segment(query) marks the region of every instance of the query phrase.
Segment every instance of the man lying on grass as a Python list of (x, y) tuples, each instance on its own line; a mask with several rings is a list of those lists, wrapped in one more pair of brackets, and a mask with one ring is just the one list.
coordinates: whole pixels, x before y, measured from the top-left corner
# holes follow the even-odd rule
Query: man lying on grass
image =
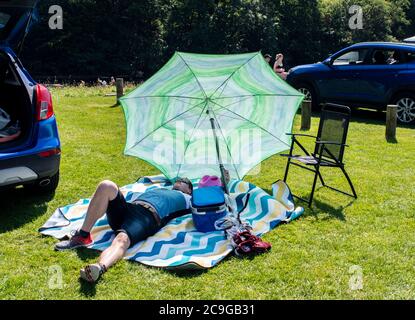
[(94, 284), (107, 269), (123, 258), (129, 248), (153, 235), (174, 218), (190, 213), (191, 196), (193, 191), (193, 186), (190, 180), (186, 178), (180, 178), (174, 183), (173, 190), (163, 189), (155, 189), (144, 192), (134, 203), (127, 203), (115, 182), (107, 181), (100, 183), (90, 203), (85, 220), (81, 229), (75, 232), (70, 240), (60, 242), (55, 246), (56, 250), (60, 251), (90, 246), (93, 242), (90, 232), (97, 221), (106, 213), (108, 222), (111, 228), (116, 232), (116, 236), (111, 245), (101, 255), (97, 263), (89, 265), (80, 271), (81, 278)]

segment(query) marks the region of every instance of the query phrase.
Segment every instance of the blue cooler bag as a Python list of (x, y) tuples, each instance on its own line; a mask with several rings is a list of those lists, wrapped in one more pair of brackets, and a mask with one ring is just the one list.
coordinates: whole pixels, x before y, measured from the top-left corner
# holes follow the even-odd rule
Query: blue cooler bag
[(194, 190), (192, 198), (192, 213), (193, 219), (196, 229), (200, 232), (208, 233), (206, 232), (218, 231), (215, 227), (215, 222), (220, 219), (224, 218), (228, 212), (227, 210), (224, 191), (222, 187), (218, 187), (210, 187), (202, 188)]

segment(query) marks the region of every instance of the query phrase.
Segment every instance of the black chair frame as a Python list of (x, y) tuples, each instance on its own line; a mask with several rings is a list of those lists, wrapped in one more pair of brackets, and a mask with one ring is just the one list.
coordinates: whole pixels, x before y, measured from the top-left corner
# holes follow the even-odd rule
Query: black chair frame
[[(294, 197), (307, 203), (311, 207), (314, 196), (318, 178), (321, 182), (322, 186), (351, 197), (357, 199), (357, 194), (350, 178), (345, 169), (345, 165), (343, 159), (345, 148), (349, 147), (346, 142), (351, 112), (349, 107), (335, 104), (327, 104), (322, 108), (318, 135), (314, 136), (306, 134), (286, 134), (292, 136), (292, 142), (289, 155), (285, 155), (288, 159), (284, 179), (287, 183), (290, 166), (291, 164), (314, 173), (314, 179), (310, 197), (309, 199), (302, 198), (293, 194)], [(352, 194), (343, 191), (326, 184), (323, 178), (320, 169), (323, 167), (340, 168), (347, 180), (352, 192)], [(341, 141), (322, 141), (322, 135), (325, 122), (329, 113), (336, 115), (343, 121), (343, 132)], [(316, 138), (314, 153), (309, 153), (296, 137)], [(299, 156), (292, 154), (296, 145), (305, 153), (305, 156)], [(339, 147), (339, 151), (336, 156), (329, 146), (334, 146)], [(296, 160), (304, 164), (295, 163)]]

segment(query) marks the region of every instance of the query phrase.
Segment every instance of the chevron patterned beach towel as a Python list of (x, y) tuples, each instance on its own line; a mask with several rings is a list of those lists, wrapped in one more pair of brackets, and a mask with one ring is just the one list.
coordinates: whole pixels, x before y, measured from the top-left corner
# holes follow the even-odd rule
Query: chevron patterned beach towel
[[(156, 234), (148, 239), (137, 244), (128, 250), (125, 259), (138, 262), (148, 266), (177, 270), (196, 270), (212, 268), (233, 251), (230, 241), (225, 236), (223, 231), (204, 233), (197, 232), (194, 226), (191, 214), (173, 220)], [(274, 198), (261, 189), (247, 182), (241, 181), (231, 181), (229, 188), (232, 196), (235, 200), (240, 211), (244, 207), (247, 194), (250, 194), (249, 203), (241, 214), (241, 218), (249, 223), (253, 228), (253, 232), (258, 236), (265, 234), (281, 223), (289, 221), (294, 208), (288, 187), (283, 183), (279, 182), (273, 186)], [(83, 223), (90, 199), (84, 199), (75, 204), (57, 209), (52, 216), (39, 231), (41, 234), (61, 239), (69, 235), (71, 231), (79, 229)], [(121, 191), (129, 202), (133, 201), (143, 192), (151, 188), (171, 187), (170, 183), (162, 176), (142, 178), (136, 183), (123, 187)], [(102, 251), (109, 247), (114, 237), (114, 232), (110, 229), (105, 215), (96, 224), (91, 232), (94, 242), (89, 248)], [(197, 183), (193, 184), (197, 187)]]

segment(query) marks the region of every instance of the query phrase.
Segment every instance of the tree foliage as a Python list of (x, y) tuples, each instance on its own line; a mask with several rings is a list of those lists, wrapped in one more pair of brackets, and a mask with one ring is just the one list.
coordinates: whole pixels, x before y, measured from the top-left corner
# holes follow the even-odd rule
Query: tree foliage
[[(415, 1), (409, 0), (204, 0), (42, 0), (39, 9), (39, 21), (27, 38), (22, 57), (31, 72), (36, 75), (58, 75), (87, 77), (121, 75), (134, 79), (149, 76), (163, 65), (176, 50), (205, 53), (238, 53), (261, 50), (266, 53), (284, 52), (288, 65), (314, 62), (321, 59), (345, 46), (362, 41), (394, 41), (415, 35)], [(63, 7), (64, 30), (52, 30), (48, 28), (49, 6), (58, 4)], [(349, 26), (350, 15), (349, 11), (350, 5), (360, 5), (363, 9), (363, 29), (352, 30)]]

